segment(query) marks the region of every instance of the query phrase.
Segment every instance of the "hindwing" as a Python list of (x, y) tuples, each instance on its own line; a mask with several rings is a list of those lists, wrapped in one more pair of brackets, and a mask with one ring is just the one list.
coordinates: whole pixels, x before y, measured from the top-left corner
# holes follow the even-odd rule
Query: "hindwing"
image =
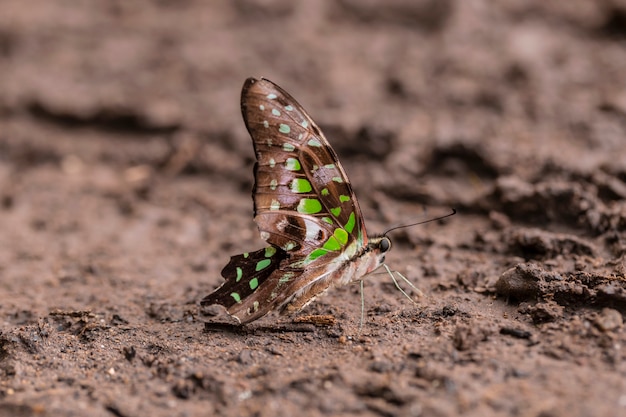
[(240, 304), (266, 282), (268, 278), (278, 267), (281, 261), (287, 257), (286, 253), (280, 249), (270, 246), (263, 249), (253, 252), (232, 256), (229, 263), (223, 269), (221, 274), (226, 280), (218, 289), (202, 300), (203, 305), (220, 304), (227, 308), (231, 307), (238, 303)]

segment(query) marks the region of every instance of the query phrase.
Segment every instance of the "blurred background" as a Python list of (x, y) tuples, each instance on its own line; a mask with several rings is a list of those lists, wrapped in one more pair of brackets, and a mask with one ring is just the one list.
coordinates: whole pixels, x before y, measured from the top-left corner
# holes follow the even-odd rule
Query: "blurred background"
[[(316, 120), (339, 155), (361, 203), (370, 233), (458, 209), (460, 213), (444, 226), (436, 223), (396, 232), (388, 263), (413, 278), (423, 291), (441, 291), (432, 311), (453, 299), (469, 317), (491, 311), (495, 321), (518, 310), (491, 310), (490, 288), (504, 270), (531, 259), (562, 274), (587, 268), (618, 276), (626, 248), (626, 0), (497, 0), (348, 0), (326, 1), (251, 0), (140, 0), (130, 1), (3, 0), (0, 4), (0, 329), (14, 338), (0, 338), (0, 361), (6, 380), (0, 386), (0, 396), (22, 405), (48, 399), (47, 410), (69, 410), (62, 398), (78, 398), (112, 407), (104, 415), (127, 415), (113, 399), (120, 388), (132, 412), (167, 412), (169, 401), (206, 392), (216, 410), (249, 392), (228, 378), (219, 390), (193, 372), (212, 360), (207, 372), (228, 370), (243, 341), (219, 342), (235, 351), (207, 359), (198, 345), (189, 366), (179, 363), (143, 390), (159, 398), (154, 408), (143, 408), (124, 383), (155, 375), (119, 364), (116, 378), (107, 367), (84, 379), (87, 386), (106, 374), (100, 395), (38, 372), (52, 363), (38, 363), (27, 345), (13, 343), (21, 337), (38, 347), (38, 326), (51, 325), (46, 349), (72, 345), (75, 380), (93, 359), (93, 346), (77, 345), (74, 338), (108, 347), (96, 354), (98, 364), (119, 360), (118, 346), (166, 346), (138, 353), (146, 365), (150, 357), (173, 359), (200, 335), (196, 302), (221, 283), (220, 270), (232, 254), (263, 247), (252, 219), (253, 149), (240, 114), (239, 94), (246, 77), (267, 77), (292, 94)], [(422, 335), (375, 321), (404, 305), (391, 284), (373, 283), (368, 296), (372, 340), (394, 340), (424, 349), (439, 349), (442, 327)], [(287, 396), (275, 404), (287, 415), (316, 398), (333, 412), (346, 411), (366, 394), (351, 385), (349, 370), (327, 359), (300, 373), (308, 376), (334, 365), (349, 388), (324, 402), (323, 393), (298, 400)], [(564, 403), (595, 394), (593, 406), (613, 408), (619, 381), (570, 387)], [(335, 314), (349, 324), (359, 303), (355, 288), (326, 297), (313, 312)], [(567, 383), (555, 372), (528, 394), (511, 384), (501, 391), (520, 411), (534, 402), (522, 395), (543, 395), (551, 384)], [(448, 390), (439, 397), (411, 393), (447, 415)], [(471, 406), (455, 396), (455, 411), (498, 409), (489, 402)], [(412, 409), (413, 399), (386, 403), (387, 415)], [(440, 369), (444, 381), (472, 381), (472, 370), (460, 376)], [(295, 370), (309, 359), (282, 355)], [(417, 386), (414, 370), (399, 379)], [(475, 390), (487, 389), (494, 380), (487, 376)], [(602, 351), (592, 360), (624, 355)], [(309, 348), (324, 356), (324, 345), (310, 344)], [(293, 388), (288, 381), (267, 396)], [(369, 375), (366, 359), (354, 367)], [(517, 359), (500, 352), (491, 360)], [(256, 360), (237, 359), (242, 368)], [(554, 346), (576, 342), (559, 340)], [(601, 415), (597, 407), (587, 415)]]

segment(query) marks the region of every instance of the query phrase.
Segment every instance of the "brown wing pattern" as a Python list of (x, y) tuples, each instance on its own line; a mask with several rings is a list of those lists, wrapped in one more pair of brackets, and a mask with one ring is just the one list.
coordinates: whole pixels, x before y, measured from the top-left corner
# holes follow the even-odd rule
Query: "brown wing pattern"
[(280, 247), (289, 252), (298, 252), (302, 255), (309, 254), (330, 237), (338, 227), (347, 231), (348, 241), (366, 238), (359, 206), (347, 177), (335, 153), (318, 127), (298, 102), (281, 88), (268, 80), (250, 78), (245, 83), (242, 92), (241, 104), (244, 120), (253, 140), (257, 161), (255, 169), (255, 188), (253, 192), (255, 217), (263, 238), (273, 245)]
[(270, 276), (279, 266), (280, 262), (287, 257), (286, 253), (280, 249), (271, 246), (260, 250), (253, 252), (232, 256), (229, 263), (223, 269), (221, 274), (226, 280), (220, 287), (201, 301), (202, 305), (220, 304), (229, 309), (237, 304), (241, 304), (247, 298), (263, 285)]

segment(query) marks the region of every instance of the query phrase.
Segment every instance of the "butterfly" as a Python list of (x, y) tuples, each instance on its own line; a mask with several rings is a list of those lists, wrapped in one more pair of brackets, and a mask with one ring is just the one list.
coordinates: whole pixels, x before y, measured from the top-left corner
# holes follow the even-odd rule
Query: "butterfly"
[(332, 287), (358, 281), (384, 263), (386, 253), (391, 249), (391, 242), (387, 235), (368, 237), (359, 204), (347, 176), (330, 144), (322, 132), (300, 104), (287, 92), (269, 80), (250, 78), (245, 81), (241, 95), (241, 109), (247, 129), (252, 139), (257, 160), (254, 170), (255, 184), (253, 189), (254, 219), (262, 237), (269, 245), (262, 249), (233, 256), (221, 272), (226, 282), (201, 301), (202, 306), (220, 304), (241, 324), (252, 322), (275, 310), (287, 315), (299, 311), (321, 294)]

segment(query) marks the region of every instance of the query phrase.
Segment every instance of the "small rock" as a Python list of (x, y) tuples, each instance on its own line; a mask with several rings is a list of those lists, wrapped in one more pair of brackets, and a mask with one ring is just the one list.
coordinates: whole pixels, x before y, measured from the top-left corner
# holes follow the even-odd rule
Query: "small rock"
[(615, 330), (619, 328), (623, 325), (623, 317), (617, 310), (609, 308), (604, 308), (598, 316), (594, 319), (594, 325), (600, 330), (604, 332)]
[(470, 350), (475, 347), (481, 342), (486, 341), (491, 333), (493, 333), (492, 329), (485, 327), (481, 327), (477, 325), (466, 325), (465, 324), (457, 326), (453, 338), (453, 344), (456, 349), (460, 351)]
[(252, 354), (252, 350), (245, 349), (240, 352), (237, 361), (243, 365), (250, 365), (255, 362)]
[(539, 275), (540, 269), (534, 265), (520, 264), (515, 267), (508, 270), (503, 273), (498, 280), (495, 285), (496, 292), (500, 295), (516, 298), (522, 300), (530, 298), (536, 295), (539, 289)]
[(548, 322), (552, 322), (562, 317), (564, 312), (564, 308), (553, 301), (548, 301), (550, 302), (539, 303), (533, 306), (529, 306), (525, 308), (520, 308), (520, 312), (529, 314), (535, 324)]

